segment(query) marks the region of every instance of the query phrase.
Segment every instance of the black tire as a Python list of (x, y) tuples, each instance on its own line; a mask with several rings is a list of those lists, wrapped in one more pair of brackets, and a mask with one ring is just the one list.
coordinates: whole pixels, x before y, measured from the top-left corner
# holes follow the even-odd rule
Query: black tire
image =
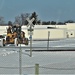
[(3, 46), (5, 46), (5, 39), (3, 39)]
[(29, 44), (28, 38), (25, 38), (26, 43), (24, 44), (27, 45)]
[(10, 37), (8, 35), (6, 38), (7, 43), (8, 42), (10, 41)]

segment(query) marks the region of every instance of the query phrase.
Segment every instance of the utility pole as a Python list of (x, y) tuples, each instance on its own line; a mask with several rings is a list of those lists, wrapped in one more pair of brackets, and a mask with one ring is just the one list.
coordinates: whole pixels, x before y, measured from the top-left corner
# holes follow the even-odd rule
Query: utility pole
[(19, 74), (22, 75), (22, 54), (21, 43), (20, 44), (19, 55)]
[(27, 28), (28, 26), (28, 34), (30, 35), (29, 39), (30, 37), (30, 57), (32, 57), (32, 37), (34, 28), (33, 30), (33, 28), (34, 26), (32, 22), (34, 21), (34, 19), (33, 17), (30, 21), (29, 17), (27, 20), (28, 22)]
[(47, 46), (47, 50), (49, 50), (49, 43), (50, 31), (48, 31), (48, 39)]
[(22, 75), (22, 55), (21, 42), (21, 26), (17, 26), (17, 31), (18, 35), (17, 33), (18, 39), (18, 40), (20, 43), (19, 56), (19, 74)]
[(32, 57), (32, 31), (31, 30), (32, 28), (30, 26), (30, 38), (29, 36), (30, 40), (30, 57)]

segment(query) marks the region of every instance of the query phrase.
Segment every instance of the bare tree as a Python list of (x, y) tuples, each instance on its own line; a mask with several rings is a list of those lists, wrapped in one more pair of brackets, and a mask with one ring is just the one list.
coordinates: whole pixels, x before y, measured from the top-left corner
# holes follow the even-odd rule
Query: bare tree
[(15, 22), (13, 22), (21, 25), (27, 25), (28, 23), (27, 19), (26, 21), (27, 18), (31, 19), (34, 18), (35, 20), (33, 22), (34, 25), (41, 24), (41, 20), (38, 20), (38, 16), (36, 12), (31, 13), (33, 14), (26, 13), (22, 13), (20, 16), (16, 16), (15, 18)]
[(21, 16), (22, 21), (22, 25), (23, 25), (27, 24), (25, 23), (27, 18), (27, 16), (28, 18), (30, 14), (28, 13), (22, 13)]
[(27, 16), (28, 18), (30, 14), (28, 13), (23, 13), (19, 16), (16, 16), (15, 18), (15, 22), (14, 23), (16, 24), (23, 25), (27, 24), (26, 23)]
[(15, 18), (15, 22), (13, 23), (21, 25), (22, 24), (21, 17), (20, 16), (16, 16)]

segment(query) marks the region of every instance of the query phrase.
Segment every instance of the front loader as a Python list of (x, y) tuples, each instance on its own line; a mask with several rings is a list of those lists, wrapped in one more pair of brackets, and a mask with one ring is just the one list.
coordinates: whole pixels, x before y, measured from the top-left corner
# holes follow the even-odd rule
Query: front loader
[(1, 40), (0, 42), (2, 47), (3, 46), (10, 44), (15, 44), (13, 45), (18, 46), (18, 44), (23, 44), (28, 45), (28, 38), (25, 37), (25, 32), (21, 31), (21, 26), (19, 25), (12, 25), (14, 26), (9, 26), (7, 29), (7, 33), (6, 38), (2, 39)]

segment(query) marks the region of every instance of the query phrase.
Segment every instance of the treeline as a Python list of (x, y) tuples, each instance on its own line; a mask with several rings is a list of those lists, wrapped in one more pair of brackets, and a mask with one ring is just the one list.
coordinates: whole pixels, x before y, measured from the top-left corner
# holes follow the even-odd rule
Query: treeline
[(75, 23), (75, 21), (69, 20), (64, 22), (60, 22), (50, 21), (46, 21), (48, 22), (44, 21), (43, 20), (42, 25), (57, 25), (55, 24), (60, 25), (65, 25), (67, 23)]
[[(38, 19), (38, 14), (37, 16), (36, 12), (31, 13), (33, 14), (27, 13), (23, 13), (19, 15), (18, 14), (15, 18), (15, 21), (14, 22), (10, 21), (8, 21), (8, 25), (18, 24), (21, 25), (27, 25), (28, 23), (27, 18), (31, 19), (34, 18), (36, 19), (33, 21), (34, 26), (36, 24), (40, 24), (41, 21)], [(0, 17), (0, 24), (3, 24), (1, 25), (5, 24), (4, 17)]]
[[(28, 13), (23, 13), (19, 15), (18, 14), (15, 18), (15, 21), (14, 22), (10, 21), (8, 21), (8, 25), (18, 24), (21, 25), (27, 25), (28, 24), (27, 19), (28, 17), (30, 19), (35, 18), (35, 20), (33, 22), (34, 25), (57, 25), (55, 24), (59, 25), (63, 25), (67, 23), (75, 23), (75, 21), (71, 20), (68, 20), (64, 22), (60, 22), (52, 21), (41, 21), (38, 17), (37, 13), (35, 12), (31, 13), (32, 14)], [(0, 17), (0, 24), (5, 24), (4, 17)]]

